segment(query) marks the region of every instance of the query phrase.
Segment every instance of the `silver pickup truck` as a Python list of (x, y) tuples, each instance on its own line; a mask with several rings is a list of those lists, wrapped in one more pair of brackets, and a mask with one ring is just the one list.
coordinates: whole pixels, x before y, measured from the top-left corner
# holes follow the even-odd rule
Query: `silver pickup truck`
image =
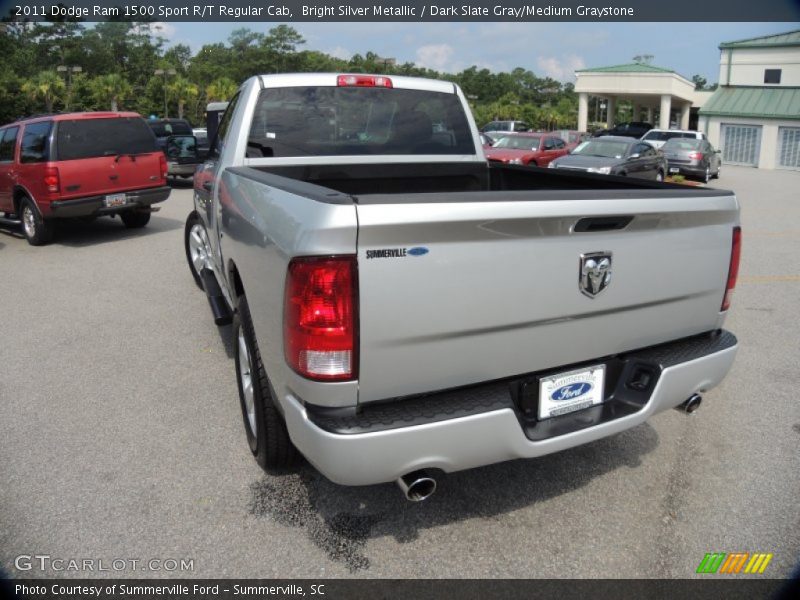
[(626, 430), (671, 407), (690, 413), (730, 369), (737, 349), (736, 337), (722, 328), (736, 279), (740, 249), (739, 206), (733, 192), (550, 169), (487, 164), (465, 97), (456, 85), (442, 81), (378, 75), (297, 74), (257, 76), (246, 81), (227, 109), (208, 158), (195, 175), (195, 206), (186, 223), (185, 246), (191, 273), (207, 295), (217, 325), (233, 322), (236, 371), (247, 441), (259, 464), (266, 469), (289, 465), (299, 452), (328, 479), (347, 486), (397, 481), (410, 500), (422, 500), (435, 491), (436, 474), (556, 452)]

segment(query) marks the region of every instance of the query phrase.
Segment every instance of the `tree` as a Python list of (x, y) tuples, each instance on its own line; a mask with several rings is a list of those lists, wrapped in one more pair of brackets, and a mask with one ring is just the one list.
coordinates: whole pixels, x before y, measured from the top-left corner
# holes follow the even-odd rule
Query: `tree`
[(111, 111), (115, 111), (119, 110), (119, 105), (132, 93), (132, 87), (128, 81), (122, 76), (116, 73), (96, 77), (91, 82), (90, 87), (94, 98), (98, 104), (104, 107), (109, 106)]
[(178, 117), (182, 119), (184, 116), (184, 111), (186, 103), (196, 98), (199, 93), (198, 87), (185, 77), (179, 75), (169, 84), (167, 88), (170, 95), (175, 98), (178, 104)]
[(237, 91), (238, 87), (234, 81), (226, 77), (222, 77), (215, 80), (206, 87), (206, 98), (208, 102), (221, 101), (229, 101)]
[(707, 85), (707, 79), (698, 74), (692, 75), (692, 81), (694, 82), (696, 90), (704, 90)]
[(40, 101), (44, 101), (47, 113), (52, 113), (54, 108), (54, 103), (58, 100), (62, 98), (65, 92), (66, 86), (62, 78), (54, 71), (49, 70), (40, 72), (34, 77), (24, 82), (21, 88), (22, 92), (35, 102)]

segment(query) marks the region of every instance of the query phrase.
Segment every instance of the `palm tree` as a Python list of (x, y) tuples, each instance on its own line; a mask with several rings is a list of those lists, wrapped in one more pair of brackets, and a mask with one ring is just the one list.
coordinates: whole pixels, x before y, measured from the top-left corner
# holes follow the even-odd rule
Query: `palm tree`
[(62, 78), (53, 70), (40, 72), (34, 77), (24, 82), (21, 89), (31, 100), (36, 101), (43, 100), (48, 113), (52, 113), (55, 101), (61, 99), (65, 91), (66, 86)]
[(95, 100), (103, 106), (110, 105), (110, 110), (117, 111), (121, 102), (132, 93), (132, 87), (128, 81), (122, 76), (116, 73), (96, 77), (91, 83), (92, 94)]
[(206, 97), (208, 102), (219, 101), (227, 101), (231, 99), (238, 89), (236, 83), (232, 80), (226, 77), (222, 77), (215, 80), (208, 85), (206, 89)]
[(187, 102), (197, 97), (199, 93), (198, 86), (192, 83), (185, 77), (178, 75), (168, 86), (168, 92), (178, 101), (178, 115), (182, 120), (184, 113), (184, 109)]

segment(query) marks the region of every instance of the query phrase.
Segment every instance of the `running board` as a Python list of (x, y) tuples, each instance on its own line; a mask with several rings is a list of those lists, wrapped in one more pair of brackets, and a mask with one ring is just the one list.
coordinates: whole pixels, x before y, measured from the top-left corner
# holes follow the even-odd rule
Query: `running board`
[(207, 268), (203, 268), (200, 272), (200, 277), (207, 295), (215, 324), (219, 326), (231, 324), (232, 320), (232, 313), (224, 297), (221, 289), (212, 271)]
[(5, 217), (0, 217), (0, 224), (2, 224), (10, 226), (16, 226), (21, 225), (22, 221), (20, 219)]

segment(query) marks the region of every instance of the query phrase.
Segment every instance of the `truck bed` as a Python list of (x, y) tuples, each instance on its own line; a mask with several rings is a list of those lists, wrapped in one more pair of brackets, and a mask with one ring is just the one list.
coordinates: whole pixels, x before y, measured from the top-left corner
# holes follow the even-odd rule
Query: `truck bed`
[[(550, 169), (456, 163), (314, 166), (229, 169), (229, 175), (254, 185), (264, 184), (297, 197), (354, 208), (357, 226), (356, 247), (341, 250), (358, 256), (360, 312), (359, 404), (504, 378), (597, 359), (714, 330), (721, 325), (720, 309), (730, 256), (732, 227), (738, 220), (738, 205), (732, 192), (600, 175), (565, 173)], [(607, 290), (590, 299), (578, 289), (580, 256), (596, 252), (612, 254), (613, 278)], [(299, 240), (299, 232), (281, 231), (281, 240)], [(424, 255), (405, 256), (406, 249), (424, 248)], [(281, 222), (292, 223), (300, 217), (281, 217)], [(302, 249), (284, 248), (290, 256)], [(391, 259), (397, 249), (405, 258)], [(281, 201), (284, 210), (295, 210)]]

